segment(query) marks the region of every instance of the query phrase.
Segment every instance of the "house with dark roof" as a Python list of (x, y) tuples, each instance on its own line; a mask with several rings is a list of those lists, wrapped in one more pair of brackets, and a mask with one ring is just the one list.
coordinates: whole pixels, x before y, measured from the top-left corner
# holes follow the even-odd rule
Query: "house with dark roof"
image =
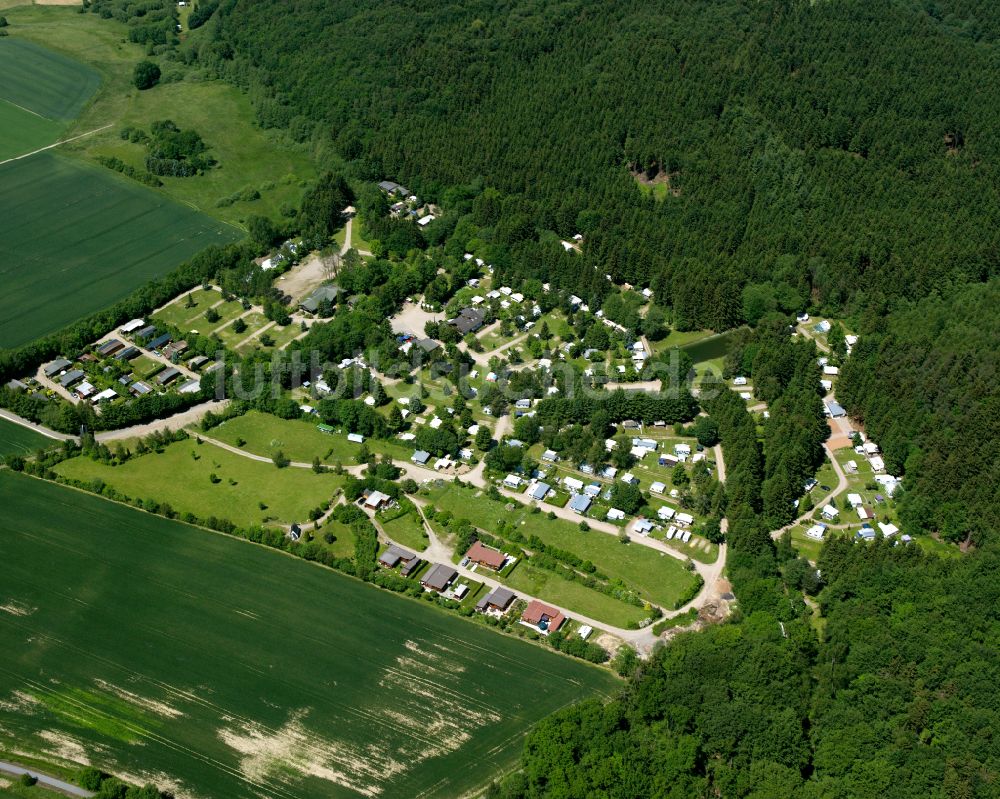
[(503, 613), (507, 611), (516, 598), (516, 595), (508, 589), (503, 587), (498, 587), (480, 599), (476, 606), (477, 612), (496, 612)]
[(43, 372), (45, 376), (51, 378), (58, 374), (73, 364), (72, 362), (65, 358), (61, 358), (51, 362), (43, 367)]
[(128, 361), (138, 357), (141, 353), (139, 348), (130, 345), (115, 354), (114, 359), (121, 361)]
[(341, 292), (340, 287), (333, 285), (325, 285), (319, 287), (315, 290), (304, 300), (299, 304), (299, 308), (303, 311), (315, 314), (318, 310), (321, 303), (327, 301), (333, 304)]
[(178, 378), (181, 374), (180, 370), (174, 367), (169, 367), (159, 373), (155, 379), (158, 384), (162, 386), (168, 385), (169, 383)]
[(485, 317), (483, 311), (473, 308), (467, 307), (462, 309), (458, 315), (447, 323), (455, 327), (462, 336), (475, 332), (482, 327)]
[(170, 333), (164, 333), (151, 341), (146, 345), (148, 349), (155, 351), (167, 344), (173, 339)]
[(498, 572), (504, 565), (509, 557), (499, 550), (483, 545), (480, 541), (475, 541), (466, 553), (465, 557), (469, 559), (470, 561)]
[(60, 384), (63, 388), (67, 388), (85, 377), (84, 370), (76, 369), (69, 371), (60, 378)]
[(457, 578), (457, 572), (453, 567), (442, 564), (434, 564), (425, 574), (421, 580), (421, 585), (426, 589), (441, 592), (445, 590)]
[(99, 356), (103, 358), (113, 355), (126, 346), (119, 339), (111, 339), (98, 347), (96, 351)]
[(400, 565), (400, 571), (403, 576), (408, 576), (416, 567), (420, 561), (419, 557), (415, 554), (393, 544), (384, 551), (378, 558), (378, 564), (386, 568), (394, 568)]

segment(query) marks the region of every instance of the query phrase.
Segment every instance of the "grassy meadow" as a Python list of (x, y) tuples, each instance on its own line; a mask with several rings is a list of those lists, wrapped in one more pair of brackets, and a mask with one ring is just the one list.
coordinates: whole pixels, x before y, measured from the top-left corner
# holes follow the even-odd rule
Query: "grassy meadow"
[[(308, 150), (254, 125), (251, 103), (239, 90), (177, 63), (161, 62), (164, 75), (159, 86), (140, 92), (132, 84), (133, 65), (146, 57), (145, 48), (128, 42), (126, 26), (91, 13), (79, 14), (76, 8), (25, 6), (4, 12), (10, 22), (8, 41), (27, 40), (79, 61), (101, 76), (101, 89), (82, 110), (67, 136), (112, 127), (59, 148), (90, 161), (99, 156), (115, 156), (137, 168), (143, 168), (145, 148), (120, 139), (123, 127), (138, 127), (148, 130), (154, 120), (171, 119), (183, 128), (193, 128), (202, 136), (219, 165), (205, 175), (186, 178), (163, 178), (164, 187), (154, 190), (237, 226), (254, 214), (278, 216), (283, 203), (298, 204), (304, 183), (316, 175)], [(248, 188), (258, 190), (261, 199), (219, 206), (219, 201)]]
[(5, 223), (5, 234), (0, 243), (0, 275), (5, 289), (0, 299), (0, 347), (13, 347), (56, 330), (87, 313), (106, 306), (157, 276), (166, 273), (208, 245), (227, 243), (239, 237), (239, 232), (112, 172), (49, 152), (0, 166), (0, 217)]
[(172, 522), (49, 483), (0, 473), (0, 530), (5, 550), (0, 585), (0, 647), (6, 653), (0, 673), (0, 699), (4, 704), (0, 754), (36, 757), (67, 767), (88, 758), (109, 771), (195, 797), (302, 799), (352, 797), (454, 797), (471, 794), (516, 760), (525, 730), (538, 719), (573, 701), (613, 689), (610, 674), (437, 610), (264, 548)]
[[(317, 474), (308, 469), (294, 468), (279, 469), (272, 464), (248, 459), (207, 443), (199, 445), (193, 439), (172, 443), (162, 452), (135, 457), (118, 466), (112, 466), (79, 456), (60, 463), (55, 469), (58, 473), (70, 478), (86, 482), (100, 480), (132, 498), (147, 498), (167, 503), (178, 513), (191, 513), (201, 518), (218, 517), (243, 526), (273, 521), (289, 523), (307, 521), (309, 511), (331, 498), (341, 485), (341, 479), (331, 473)], [(220, 482), (213, 483), (211, 477), (214, 473)]]
[[(227, 420), (206, 435), (236, 447), (241, 439), (245, 442), (241, 448), (250, 453), (270, 457), (279, 449), (293, 461), (309, 463), (316, 457), (329, 464), (339, 461), (345, 465), (352, 465), (360, 445), (349, 442), (345, 433), (325, 433), (318, 430), (317, 425), (322, 421), (317, 418), (294, 420), (286, 420), (257, 411), (250, 411), (244, 415)], [(397, 459), (408, 460), (414, 449), (392, 440), (367, 439), (365, 443), (370, 451), (379, 455), (388, 454)]]

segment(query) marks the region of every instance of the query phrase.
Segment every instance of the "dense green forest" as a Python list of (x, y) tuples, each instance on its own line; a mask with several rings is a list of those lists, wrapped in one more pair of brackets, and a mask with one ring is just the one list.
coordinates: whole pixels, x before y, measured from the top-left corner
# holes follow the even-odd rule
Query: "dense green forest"
[(936, 294), (884, 320), (871, 317), (854, 353), (844, 366), (837, 394), (851, 413), (862, 421), (882, 447), (890, 472), (907, 474), (899, 511), (907, 529), (937, 531), (950, 540), (981, 543), (1000, 529), (1000, 357), (1000, 328), (995, 317), (1000, 306), (1000, 280), (981, 285), (969, 286), (944, 298)]
[[(724, 2), (590, 0), (422, 3), (303, 0), (288, 4), (226, 0), (186, 47), (185, 56), (219, 71), (251, 92), (262, 126), (287, 128), (298, 138), (316, 137), (366, 179), (391, 177), (436, 200), (463, 196), (455, 187), (489, 188), (474, 206), (474, 218), (507, 253), (500, 266), (505, 279), (539, 277), (593, 298), (608, 290), (604, 275), (657, 289), (679, 326), (724, 329), (742, 320), (740, 289), (747, 284), (769, 284), (786, 312), (815, 302), (831, 309), (892, 309), (902, 300), (995, 273), (1000, 214), (996, 175), (1000, 107), (986, 87), (1000, 82), (993, 33), (1000, 21), (997, 4), (945, 0), (923, 3), (895, 0)], [(585, 268), (542, 234), (549, 229), (564, 237), (579, 231), (586, 235)], [(630, 170), (667, 182), (662, 200), (644, 197)]]

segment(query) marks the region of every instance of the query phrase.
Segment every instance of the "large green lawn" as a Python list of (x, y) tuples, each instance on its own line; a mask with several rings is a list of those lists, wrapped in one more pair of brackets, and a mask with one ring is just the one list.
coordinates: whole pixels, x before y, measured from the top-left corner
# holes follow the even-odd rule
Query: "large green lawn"
[(12, 453), (26, 454), (34, 452), (39, 449), (58, 446), (59, 442), (28, 428), (5, 419), (0, 418), (0, 455)]
[(637, 590), (648, 600), (670, 609), (695, 578), (677, 559), (636, 543), (624, 545), (614, 536), (594, 530), (583, 532), (576, 526), (562, 519), (549, 520), (545, 513), (532, 514), (526, 506), (515, 503), (513, 512), (506, 509), (509, 503), (492, 501), (484, 492), (471, 487), (461, 488), (449, 482), (444, 487), (432, 490), (428, 498), (439, 509), (451, 511), (456, 518), (468, 518), (474, 525), (489, 532), (495, 530), (499, 519), (516, 524), (524, 535), (536, 535), (548, 544), (573, 553), (585, 560), (589, 560), (612, 578), (619, 577), (627, 584)]
[[(320, 475), (306, 469), (292, 468), (279, 469), (272, 464), (256, 461), (234, 454), (208, 443), (198, 444), (192, 439), (171, 444), (160, 454), (153, 453), (133, 458), (120, 466), (110, 466), (81, 456), (58, 464), (56, 471), (64, 476), (83, 481), (99, 479), (132, 498), (148, 498), (167, 503), (179, 513), (189, 512), (201, 518), (218, 517), (244, 526), (272, 520), (289, 523), (306, 521), (310, 510), (331, 498), (341, 483), (341, 479), (330, 473)], [(217, 484), (210, 480), (212, 473), (221, 480)], [(258, 504), (262, 502), (267, 506), (263, 510)]]
[(300, 560), (219, 535), (214, 535), (44, 482), (0, 473), (0, 537), (4, 541), (3, 579), (0, 583), (0, 699), (4, 702), (0, 755), (18, 752), (62, 763), (87, 758), (107, 771), (153, 780), (183, 796), (297, 799), (456, 797), (472, 794), (517, 759), (525, 730), (538, 719), (569, 703), (613, 688), (613, 678), (603, 671), (468, 622), (423, 603), (390, 594)]
[(88, 313), (108, 305), (157, 276), (166, 273), (206, 246), (230, 242), (241, 236), (235, 228), (217, 222), (158, 193), (101, 168), (58, 156), (51, 151), (0, 166), (0, 217), (4, 222), (4, 235), (0, 239), (0, 278), (5, 289), (0, 296), (0, 347), (13, 347), (54, 331)]
[[(319, 419), (284, 420), (272, 415), (255, 411), (251, 411), (244, 415), (230, 419), (208, 432), (207, 436), (234, 446), (241, 440), (245, 442), (242, 447), (248, 452), (269, 457), (278, 449), (293, 461), (309, 463), (316, 457), (327, 463), (333, 464), (339, 461), (345, 465), (352, 465), (360, 445), (348, 441), (345, 433), (325, 433), (318, 430)], [(388, 454), (395, 458), (408, 459), (413, 450), (393, 440), (367, 439), (365, 443), (371, 452), (378, 454)]]

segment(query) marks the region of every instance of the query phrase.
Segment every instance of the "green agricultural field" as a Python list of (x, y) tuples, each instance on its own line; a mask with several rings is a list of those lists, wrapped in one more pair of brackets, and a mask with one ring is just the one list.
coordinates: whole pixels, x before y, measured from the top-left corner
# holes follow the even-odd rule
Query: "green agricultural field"
[(33, 114), (0, 98), (0, 162), (38, 149), (56, 141), (62, 128), (60, 124)]
[(515, 523), (525, 536), (535, 534), (548, 544), (573, 553), (585, 560), (589, 560), (612, 578), (618, 577), (637, 590), (648, 600), (670, 608), (694, 580), (693, 575), (685, 569), (679, 560), (638, 544), (624, 545), (614, 536), (595, 530), (583, 532), (574, 525), (562, 519), (548, 519), (545, 513), (532, 514), (527, 507), (516, 503), (513, 513), (505, 509), (508, 503), (491, 500), (484, 492), (470, 487), (462, 488), (450, 483), (429, 493), (429, 499), (435, 507), (452, 512), (456, 518), (467, 518), (476, 526), (488, 531), (495, 530), (498, 520)]
[(5, 288), (0, 300), (0, 347), (13, 347), (54, 331), (88, 313), (108, 305), (157, 276), (162, 275), (210, 244), (224, 244), (238, 239), (241, 233), (111, 172), (46, 152), (0, 166), (0, 219), (4, 220), (4, 235), (0, 243), (0, 277)]
[[(324, 433), (318, 430), (319, 419), (284, 420), (272, 415), (252, 410), (244, 415), (230, 419), (208, 432), (208, 436), (236, 447), (239, 438), (245, 442), (242, 448), (248, 452), (269, 457), (279, 448), (292, 460), (309, 464), (316, 457), (330, 464), (339, 461), (345, 465), (352, 465), (360, 445), (349, 442), (343, 433)], [(367, 439), (365, 443), (370, 451), (377, 454), (388, 454), (395, 458), (408, 460), (413, 450), (393, 441), (385, 440)]]
[(60, 445), (57, 441), (16, 423), (0, 418), (0, 456), (12, 453), (26, 454), (34, 452), (39, 449), (51, 447)]
[(82, 63), (27, 41), (6, 37), (0, 40), (0, 161), (27, 153), (55, 142), (66, 127), (80, 112), (101, 84), (99, 73)]
[(7, 37), (0, 40), (0, 98), (47, 119), (68, 122), (78, 116), (100, 85), (100, 74), (85, 64), (54, 51), (18, 38)]
[(0, 529), (5, 553), (0, 595), (0, 649), (6, 653), (0, 675), (0, 698), (4, 703), (0, 754), (24, 753), (67, 766), (86, 757), (108, 771), (154, 781), (182, 796), (239, 799), (335, 799), (357, 797), (448, 799), (478, 793), (498, 772), (514, 765), (526, 730), (540, 718), (570, 703), (614, 690), (610, 673), (493, 631), (421, 602), (391, 594), (298, 559), (220, 535), (212, 534), (48, 483), (0, 473)]
[[(199, 445), (192, 439), (171, 444), (161, 454), (153, 453), (133, 458), (119, 466), (106, 465), (84, 457), (73, 458), (58, 465), (55, 470), (64, 476), (86, 482), (99, 479), (131, 498), (153, 499), (168, 504), (179, 513), (191, 513), (201, 518), (215, 517), (229, 520), (239, 525), (259, 524), (274, 520), (287, 523), (306, 521), (310, 510), (331, 499), (342, 483), (334, 474), (316, 474), (309, 469), (291, 468), (279, 469), (272, 464), (249, 459), (207, 443)], [(213, 473), (220, 480), (216, 484), (210, 480)]]

